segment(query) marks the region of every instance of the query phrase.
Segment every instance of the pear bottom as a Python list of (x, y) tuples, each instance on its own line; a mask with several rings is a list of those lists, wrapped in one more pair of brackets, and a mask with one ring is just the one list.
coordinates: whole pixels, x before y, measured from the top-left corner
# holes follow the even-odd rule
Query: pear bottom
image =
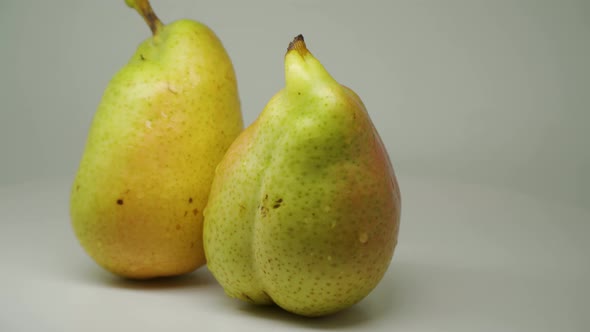
[(99, 265), (118, 276), (134, 279), (148, 279), (158, 277), (173, 276), (188, 273), (205, 264), (202, 240), (203, 211), (207, 195), (198, 193), (188, 185), (186, 189), (179, 183), (170, 190), (162, 190), (162, 186), (155, 186), (158, 190), (150, 190), (152, 181), (136, 182), (130, 176), (130, 182), (111, 182), (111, 186), (97, 186), (95, 181), (89, 181), (93, 177), (79, 176), (73, 185), (71, 210), (73, 230), (80, 244), (91, 258)]

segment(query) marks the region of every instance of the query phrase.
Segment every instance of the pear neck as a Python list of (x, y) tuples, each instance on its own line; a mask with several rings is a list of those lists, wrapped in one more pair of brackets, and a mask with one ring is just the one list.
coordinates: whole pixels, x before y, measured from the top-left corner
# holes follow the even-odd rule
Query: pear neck
[(298, 91), (307, 90), (316, 87), (320, 84), (332, 84), (336, 82), (319, 61), (308, 51), (303, 55), (298, 51), (292, 50), (287, 53), (285, 59), (285, 72), (286, 88), (289, 90)]

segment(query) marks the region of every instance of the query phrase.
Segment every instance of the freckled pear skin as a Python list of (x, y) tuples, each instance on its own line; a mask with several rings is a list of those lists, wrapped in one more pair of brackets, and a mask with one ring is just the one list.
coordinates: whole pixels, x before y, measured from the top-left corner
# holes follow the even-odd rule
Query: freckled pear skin
[(128, 4), (138, 10), (149, 24), (155, 36), (144, 41), (130, 60), (112, 79), (106, 89), (91, 126), (82, 158), (71, 191), (70, 213), (73, 230), (81, 245), (98, 264), (115, 274), (129, 278), (142, 279), (183, 274), (192, 271), (205, 263), (202, 241), (203, 211), (207, 201), (215, 168), (229, 146), (243, 128), (236, 80), (232, 64), (223, 46), (212, 30), (200, 23), (189, 20), (180, 20), (165, 26), (159, 21), (145, 0), (127, 0)]
[(276, 304), (290, 312), (305, 316), (321, 316), (337, 312), (358, 302), (369, 294), (380, 281), (388, 268), (396, 246), (400, 219), (400, 194), (396, 178), (385, 148), (361, 100), (352, 90), (337, 83), (307, 49), (301, 35), (291, 43), (285, 58), (286, 86), (271, 99), (257, 120), (242, 133), (231, 146), (218, 167), (205, 213), (204, 230), (204, 244), (208, 267), (229, 296), (257, 304)]

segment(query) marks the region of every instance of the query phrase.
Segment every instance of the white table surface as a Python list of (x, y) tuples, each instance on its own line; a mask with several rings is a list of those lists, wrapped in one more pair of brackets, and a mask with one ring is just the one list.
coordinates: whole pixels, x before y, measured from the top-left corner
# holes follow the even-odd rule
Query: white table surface
[(0, 331), (233, 331), (336, 329), (379, 331), (590, 331), (590, 244), (590, 210), (489, 187), (448, 182), (442, 180), (401, 176), (399, 180), (402, 191), (402, 217), (399, 244), (389, 270), (377, 288), (360, 303), (338, 314), (320, 319), (300, 318), (276, 308), (256, 307), (228, 298), (205, 267), (184, 277), (144, 282), (124, 281), (104, 271), (92, 262), (79, 246), (71, 230), (68, 215), (69, 178), (45, 180), (0, 188), (0, 257), (2, 272), (0, 276)]

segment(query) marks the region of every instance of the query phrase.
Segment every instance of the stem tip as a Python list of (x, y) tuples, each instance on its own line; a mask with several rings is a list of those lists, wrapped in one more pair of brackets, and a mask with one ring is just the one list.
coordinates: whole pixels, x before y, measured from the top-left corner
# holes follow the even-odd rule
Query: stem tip
[(306, 55), (309, 52), (306, 46), (303, 35), (299, 34), (294, 38), (292, 42), (290, 42), (286, 52), (289, 52), (295, 50), (302, 56)]

